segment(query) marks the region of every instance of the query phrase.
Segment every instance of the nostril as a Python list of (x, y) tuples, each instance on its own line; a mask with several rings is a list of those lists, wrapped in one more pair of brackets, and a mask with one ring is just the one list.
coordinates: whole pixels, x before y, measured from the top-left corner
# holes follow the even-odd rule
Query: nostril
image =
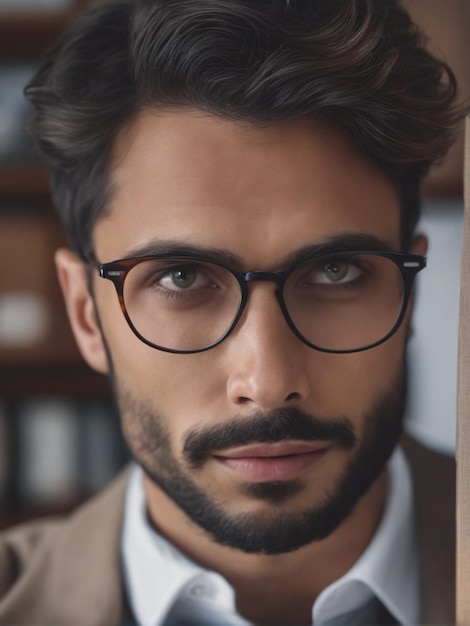
[(287, 396), (285, 400), (286, 402), (290, 401), (297, 400), (301, 399), (301, 395), (297, 392), (293, 392)]
[(250, 402), (250, 398), (241, 396), (240, 398), (239, 396), (238, 402), (241, 404), (246, 404)]

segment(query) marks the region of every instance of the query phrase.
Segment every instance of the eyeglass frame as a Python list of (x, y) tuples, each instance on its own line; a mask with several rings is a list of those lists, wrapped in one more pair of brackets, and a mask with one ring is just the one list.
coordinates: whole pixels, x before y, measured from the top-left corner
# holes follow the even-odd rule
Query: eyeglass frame
[[(426, 267), (426, 256), (397, 252), (370, 250), (343, 251), (315, 254), (294, 263), (285, 270), (276, 272), (260, 270), (245, 272), (238, 271), (218, 261), (209, 261), (205, 258), (191, 255), (180, 255), (169, 253), (124, 258), (102, 264), (95, 265), (100, 277), (109, 280), (114, 284), (122, 313), (135, 336), (148, 346), (164, 352), (176, 354), (193, 354), (207, 351), (222, 343), (235, 329), (246, 307), (248, 300), (248, 282), (267, 281), (276, 283), (275, 294), (286, 322), (296, 337), (309, 347), (320, 352), (335, 354), (347, 354), (365, 351), (382, 344), (397, 332), (404, 318), (409, 302), (415, 276)], [(286, 305), (283, 293), (284, 286), (291, 274), (300, 266), (320, 258), (333, 258), (337, 255), (367, 255), (387, 258), (394, 262), (401, 272), (404, 289), (401, 310), (392, 328), (383, 338), (364, 347), (344, 350), (322, 348), (308, 341), (297, 328), (291, 318)], [(124, 300), (124, 282), (129, 272), (136, 266), (146, 261), (164, 259), (167, 258), (187, 262), (191, 261), (219, 266), (234, 276), (240, 286), (241, 298), (237, 312), (230, 326), (220, 338), (208, 345), (197, 349), (181, 350), (160, 346), (148, 340), (137, 330), (128, 313)]]

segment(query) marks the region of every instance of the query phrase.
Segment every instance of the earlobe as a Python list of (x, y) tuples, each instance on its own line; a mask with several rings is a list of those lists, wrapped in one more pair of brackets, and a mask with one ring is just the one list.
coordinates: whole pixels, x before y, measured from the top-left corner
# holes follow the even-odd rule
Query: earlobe
[(70, 323), (79, 348), (83, 357), (92, 368), (102, 373), (107, 373), (109, 369), (107, 356), (100, 327), (97, 321), (93, 299), (88, 288), (86, 271), (84, 263), (69, 249), (61, 249), (56, 252), (55, 261), (59, 280), (62, 290)]

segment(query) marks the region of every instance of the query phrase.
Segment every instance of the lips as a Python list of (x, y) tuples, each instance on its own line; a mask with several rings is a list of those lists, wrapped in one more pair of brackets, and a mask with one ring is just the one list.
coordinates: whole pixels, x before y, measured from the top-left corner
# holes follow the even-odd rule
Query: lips
[(321, 460), (331, 446), (331, 442), (315, 442), (284, 441), (277, 443), (257, 443), (230, 449), (213, 455), (214, 459), (227, 471), (231, 473), (237, 478), (246, 482), (261, 482), (291, 480), (298, 477), (306, 470)]

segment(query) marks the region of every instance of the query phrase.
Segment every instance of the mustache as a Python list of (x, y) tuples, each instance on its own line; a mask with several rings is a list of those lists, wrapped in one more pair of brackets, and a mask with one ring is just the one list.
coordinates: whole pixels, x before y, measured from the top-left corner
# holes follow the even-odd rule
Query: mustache
[(353, 425), (350, 419), (346, 417), (323, 419), (306, 413), (294, 407), (276, 409), (268, 412), (260, 412), (253, 414), (248, 418), (236, 415), (227, 422), (199, 430), (193, 429), (185, 436), (183, 448), (183, 456), (190, 466), (197, 469), (212, 453), (228, 448), (255, 443), (272, 443), (288, 440), (323, 441), (330, 441), (345, 449), (350, 449), (357, 443)]

